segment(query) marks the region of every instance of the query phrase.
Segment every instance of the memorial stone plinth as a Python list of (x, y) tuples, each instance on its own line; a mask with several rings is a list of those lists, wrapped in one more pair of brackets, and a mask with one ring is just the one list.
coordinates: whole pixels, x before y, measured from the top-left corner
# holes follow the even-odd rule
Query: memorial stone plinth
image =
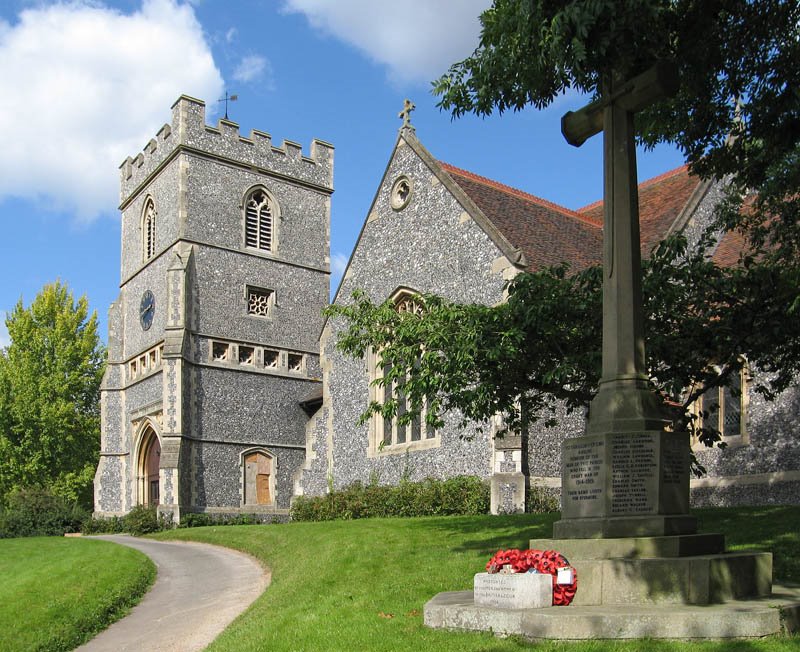
[(565, 441), (562, 447), (562, 520), (554, 523), (553, 538), (587, 538), (672, 535), (696, 532), (696, 520), (689, 516), (689, 456), (688, 435), (684, 432), (650, 430), (632, 433), (622, 432), (589, 435)]
[(551, 607), (553, 603), (553, 578), (551, 574), (529, 573), (515, 573), (511, 574), (497, 573), (477, 573), (474, 578), (474, 605), (479, 606), (506, 609), (535, 609), (547, 607)]

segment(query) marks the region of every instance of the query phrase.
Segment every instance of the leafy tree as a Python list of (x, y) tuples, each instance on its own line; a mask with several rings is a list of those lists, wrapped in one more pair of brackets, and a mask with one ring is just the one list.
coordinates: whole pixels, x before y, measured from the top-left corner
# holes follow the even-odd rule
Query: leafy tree
[[(598, 97), (604, 81), (612, 77), (627, 79), (642, 72), (658, 61), (669, 60), (676, 64), (680, 81), (677, 95), (637, 114), (638, 137), (646, 144), (673, 143), (684, 152), (692, 170), (704, 178), (726, 179), (730, 184), (730, 200), (719, 213), (726, 228), (745, 228), (756, 250), (767, 244), (771, 256), (794, 263), (800, 241), (798, 222), (800, 174), (800, 15), (800, 3), (791, 0), (498, 0), (481, 16), (482, 30), (480, 45), (470, 57), (452, 66), (433, 86), (442, 107), (456, 117), (468, 112), (486, 115), (493, 111), (520, 110), (529, 105), (544, 109), (570, 87)], [(746, 211), (740, 210), (742, 196), (755, 192), (752, 206)]]
[[(692, 251), (680, 235), (662, 243), (643, 266), (648, 365), (653, 385), (675, 406), (672, 417), (677, 427), (696, 425), (688, 406), (705, 391), (728, 384), (746, 361), (765, 372), (756, 389), (769, 398), (788, 386), (800, 369), (800, 332), (796, 312), (800, 307), (800, 232), (798, 216), (800, 196), (800, 5), (792, 0), (499, 0), (483, 14), (480, 47), (433, 84), (441, 107), (456, 117), (468, 112), (479, 114), (546, 107), (570, 87), (598, 97), (606, 80), (631, 78), (663, 59), (676, 62), (680, 83), (676, 96), (636, 115), (638, 138), (648, 146), (670, 141), (684, 152), (693, 172), (704, 178), (726, 179), (728, 194), (718, 208), (716, 221)], [(375, 305), (360, 293), (350, 306), (332, 306), (327, 313), (349, 322), (337, 346), (355, 357), (373, 346), (392, 369), (378, 384), (401, 380), (411, 409), (399, 418), (410, 422), (428, 398), (427, 419), (440, 423), (442, 410), (458, 409), (465, 419), (481, 421), (503, 411), (511, 428), (519, 428), (563, 402), (571, 409), (586, 406), (596, 390), (600, 372), (601, 278), (597, 268), (571, 275), (565, 265), (520, 276), (510, 284), (508, 303), (495, 307), (459, 305), (427, 295), (423, 315), (397, 314), (389, 304)], [(716, 236), (734, 228), (746, 236), (748, 245), (735, 268), (715, 267), (707, 254)], [(376, 412), (395, 417), (399, 402), (393, 400), (371, 405), (363, 419)], [(709, 446), (720, 439), (717, 431), (707, 426), (698, 433)]]
[[(564, 265), (518, 276), (510, 283), (508, 301), (498, 306), (462, 305), (431, 295), (423, 296), (421, 313), (397, 312), (389, 301), (377, 305), (357, 291), (351, 304), (329, 306), (327, 315), (347, 321), (336, 347), (350, 355), (362, 358), (370, 346), (379, 351), (388, 371), (378, 384), (400, 381), (411, 408), (398, 418), (399, 398), (371, 404), (361, 419), (376, 413), (408, 423), (428, 400), (427, 420), (438, 427), (446, 410), (458, 410), (464, 420), (483, 421), (502, 411), (509, 429), (522, 430), (531, 419), (542, 417), (555, 426), (554, 414), (561, 403), (569, 410), (586, 408), (597, 390), (601, 368), (602, 304), (602, 274), (597, 266), (572, 275)], [(800, 371), (800, 321), (786, 319), (786, 304), (797, 299), (800, 277), (797, 268), (765, 266), (749, 260), (741, 267), (722, 268), (712, 263), (704, 246), (689, 252), (685, 237), (675, 236), (663, 242), (643, 265), (644, 308), (648, 335), (647, 363), (653, 385), (673, 407), (671, 419), (676, 427), (695, 428), (695, 417), (688, 407), (707, 390), (727, 384), (747, 361), (764, 371), (755, 389), (770, 398), (788, 386)], [(705, 424), (695, 433), (710, 446), (719, 439), (718, 430)], [(762, 295), (769, 294), (776, 300), (761, 303)]]
[(0, 355), (0, 502), (4, 501), (12, 490), (27, 487), (48, 488), (56, 495), (91, 506), (92, 482), (99, 454), (99, 392), (104, 366), (105, 350), (98, 338), (96, 313), (89, 316), (87, 299), (83, 296), (76, 302), (67, 286), (57, 281), (44, 287), (28, 308), (20, 300), (6, 320), (11, 343)]

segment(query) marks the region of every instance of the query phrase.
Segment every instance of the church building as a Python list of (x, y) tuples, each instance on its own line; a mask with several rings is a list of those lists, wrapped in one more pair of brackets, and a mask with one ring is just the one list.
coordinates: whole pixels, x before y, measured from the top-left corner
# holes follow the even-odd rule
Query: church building
[[(100, 515), (122, 514), (137, 504), (158, 504), (161, 512), (256, 513), (265, 518), (285, 517), (293, 495), (321, 495), (357, 481), (386, 483), (468, 474), (491, 482), (493, 513), (524, 510), (526, 488), (534, 484), (557, 495), (560, 490), (560, 443), (566, 437), (584, 434), (583, 414), (562, 415), (557, 429), (535, 424), (526, 436), (493, 437), (493, 428), (460, 427), (458, 415), (445, 415), (445, 426), (434, 431), (421, 419), (405, 426), (378, 416), (359, 426), (359, 418), (370, 401), (381, 401), (390, 389), (372, 383), (382, 372), (375, 355), (356, 361), (335, 349), (344, 324), (320, 316), (328, 298), (330, 205), (333, 148), (315, 140), (307, 157), (294, 142), (273, 147), (267, 135), (256, 131), (242, 139), (235, 124), (222, 119), (216, 128), (205, 125), (203, 103), (182, 96), (173, 108), (173, 119), (137, 157), (122, 165), (122, 272), (120, 296), (111, 309), (109, 323), (109, 364), (102, 395), (102, 453), (95, 483), (95, 510)], [(601, 262), (602, 201), (574, 211), (435, 159), (419, 141), (407, 113), (334, 301), (345, 304), (357, 288), (377, 303), (391, 298), (398, 311), (414, 311), (416, 293), (435, 293), (453, 301), (493, 305), (503, 301), (505, 283), (515, 275), (565, 261), (575, 270)], [(800, 448), (796, 440), (800, 394), (790, 389), (771, 404), (747, 390), (754, 370), (746, 370), (736, 382), (741, 391), (721, 390), (706, 406), (728, 442), (726, 450), (694, 450), (709, 476), (691, 482), (694, 504), (796, 502), (800, 491)], [(641, 247), (644, 256), (667, 234), (682, 230), (692, 242), (708, 223), (721, 191), (716, 184), (700, 181), (682, 167), (640, 184)], [(721, 264), (735, 264), (741, 242), (728, 234), (720, 239), (713, 258)]]

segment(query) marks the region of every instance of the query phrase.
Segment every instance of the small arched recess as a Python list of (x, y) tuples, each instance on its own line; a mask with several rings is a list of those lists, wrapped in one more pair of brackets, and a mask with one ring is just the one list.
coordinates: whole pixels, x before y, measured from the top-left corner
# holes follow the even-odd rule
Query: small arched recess
[(275, 504), (275, 480), (276, 458), (270, 451), (262, 447), (245, 449), (241, 454), (242, 484), (242, 506), (270, 506)]

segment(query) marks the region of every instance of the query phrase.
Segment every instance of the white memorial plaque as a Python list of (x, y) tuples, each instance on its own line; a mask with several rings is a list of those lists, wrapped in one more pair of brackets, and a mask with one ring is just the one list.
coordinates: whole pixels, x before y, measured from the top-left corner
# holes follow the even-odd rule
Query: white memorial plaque
[(477, 573), (474, 579), (474, 605), (506, 609), (527, 609), (548, 607), (552, 606), (552, 598), (553, 592), (552, 575), (532, 573), (504, 574)]

